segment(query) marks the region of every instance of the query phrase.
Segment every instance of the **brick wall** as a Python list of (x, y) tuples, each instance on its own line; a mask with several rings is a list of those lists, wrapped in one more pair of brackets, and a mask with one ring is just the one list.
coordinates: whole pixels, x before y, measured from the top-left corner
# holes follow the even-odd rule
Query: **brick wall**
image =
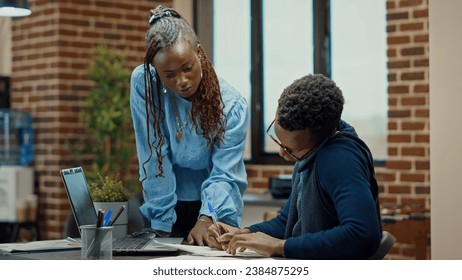
[(69, 203), (59, 175), (60, 168), (74, 166), (75, 162), (68, 151), (68, 140), (85, 141), (84, 128), (80, 122), (79, 117), (82, 102), (93, 85), (87, 75), (93, 52), (94, 45), (105, 44), (125, 51), (127, 55), (127, 67), (132, 68), (141, 63), (144, 56), (144, 39), (148, 26), (147, 19), (149, 10), (161, 2), (168, 6), (170, 1), (142, 1), (122, 0), (116, 1), (82, 0), (78, 1), (66, 0), (29, 0), (30, 6), (33, 11), (31, 16), (13, 21), (13, 67), (11, 83), (11, 107), (28, 110), (32, 114), (35, 137), (35, 165), (36, 191), (39, 195), (39, 219), (43, 239), (62, 238), (62, 228), (65, 220), (69, 213)]
[[(129, 0), (111, 1), (84, 0), (80, 1), (64, 0), (49, 1), (43, 0), (29, 0), (34, 13), (29, 17), (13, 21), (13, 67), (11, 97), (13, 107), (30, 111), (34, 121), (36, 155), (34, 164), (40, 209), (39, 215), (43, 239), (62, 238), (62, 226), (69, 212), (69, 204), (58, 173), (59, 169), (70, 165), (74, 162), (65, 145), (69, 139), (85, 140), (84, 129), (79, 121), (79, 113), (83, 100), (89, 93), (92, 84), (87, 77), (87, 70), (91, 59), (92, 49), (96, 44), (106, 44), (127, 51), (129, 68), (141, 63), (144, 55), (144, 38), (147, 27), (146, 19), (149, 9), (161, 2), (168, 5), (172, 1), (133, 1)], [(428, 0), (383, 0), (387, 7), (389, 97), (388, 148), (388, 160), (385, 167), (378, 167), (376, 171), (381, 191), (381, 203), (384, 208), (419, 209), (430, 207), (429, 154), (429, 95)], [(292, 166), (248, 165), (249, 189), (267, 189), (268, 177), (291, 173)], [(390, 229), (399, 238), (390, 254), (395, 258), (415, 258), (416, 252), (426, 248), (426, 242), (412, 242), (412, 237), (400, 238), (400, 230)], [(413, 232), (414, 228), (405, 228), (404, 232)]]
[[(384, 193), (382, 202), (393, 202), (402, 209), (419, 212), (421, 208), (430, 209), (430, 148), (429, 137), (430, 133), (429, 120), (429, 35), (428, 0), (387, 0), (388, 20), (388, 74), (389, 86), (388, 159), (386, 168), (387, 180), (383, 182)], [(398, 241), (392, 252), (403, 257), (414, 257), (429, 244), (417, 240), (430, 231), (427, 223), (423, 235), (415, 226), (407, 229), (415, 234), (415, 239), (410, 243), (400, 242), (400, 234), (396, 233)]]

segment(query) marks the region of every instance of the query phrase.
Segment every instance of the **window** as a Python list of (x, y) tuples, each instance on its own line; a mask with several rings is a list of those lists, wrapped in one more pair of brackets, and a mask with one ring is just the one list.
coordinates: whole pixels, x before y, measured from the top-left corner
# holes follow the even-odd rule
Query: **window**
[[(278, 99), (285, 87), (291, 84), (295, 79), (313, 72), (313, 36), (312, 1), (302, 0), (287, 0), (283, 1), (271, 0), (262, 1), (263, 7), (262, 19), (263, 23), (263, 87), (264, 91), (263, 98), (263, 128), (267, 128), (274, 118), (276, 112)], [(265, 134), (263, 134), (264, 140), (264, 152), (271, 153), (277, 153), (280, 147)]]
[(387, 126), (387, 95), (386, 50), (387, 46), (386, 21), (386, 7), (384, 1), (356, 0), (345, 1), (341, 0), (331, 0), (331, 36), (332, 40), (331, 47), (332, 58), (331, 77), (343, 91), (345, 102), (344, 112), (342, 117), (353, 126), (372, 151), (375, 159), (385, 159), (387, 154), (387, 144), (386, 140)]
[[(246, 99), (250, 107), (251, 101), (251, 82), (250, 78), (251, 66), (251, 58), (250, 49), (251, 43), (250, 0), (214, 0), (213, 7), (213, 63), (218, 76), (223, 78), (231, 85), (239, 91)], [(251, 143), (250, 139), (251, 131), (249, 128), (245, 157), (246, 161), (251, 159)]]
[[(386, 7), (384, 1), (356, 0), (264, 0), (213, 0), (213, 59), (217, 74), (227, 80), (243, 94), (251, 105), (251, 131), (248, 137), (249, 148), (245, 157), (249, 162), (279, 164), (286, 163), (277, 154), (279, 149), (264, 133), (274, 117), (278, 99), (283, 89), (296, 79), (309, 73), (321, 73), (332, 78), (342, 90), (346, 100), (343, 119), (352, 124), (371, 149), (375, 158), (384, 160), (386, 156), (387, 89), (386, 72)], [(198, 6), (203, 1), (197, 1)]]

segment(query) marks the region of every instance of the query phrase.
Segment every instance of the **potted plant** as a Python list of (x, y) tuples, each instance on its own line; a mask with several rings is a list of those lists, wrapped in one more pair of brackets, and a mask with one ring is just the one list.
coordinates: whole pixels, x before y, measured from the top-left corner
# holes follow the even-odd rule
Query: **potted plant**
[[(95, 54), (89, 69), (89, 77), (94, 83), (90, 93), (85, 99), (80, 118), (85, 127), (85, 138), (79, 139), (74, 139), (69, 142), (72, 148), (74, 158), (80, 162), (79, 166), (87, 166), (86, 177), (92, 189), (92, 197), (95, 202), (95, 207), (107, 210), (112, 209), (113, 215), (118, 211), (118, 205), (115, 209), (100, 205), (101, 202), (115, 203), (119, 204), (122, 196), (125, 201), (135, 198), (139, 200), (141, 189), (135, 173), (130, 173), (130, 165), (136, 158), (135, 144), (130, 108), (130, 70), (124, 65), (125, 57), (121, 51), (114, 48), (98, 44), (95, 49)], [(116, 227), (125, 220), (123, 215), (117, 219)], [(129, 204), (122, 214), (127, 215)], [(134, 194), (127, 197), (127, 194)]]
[(89, 76), (96, 86), (92, 88), (91, 93), (86, 99), (81, 114), (81, 119), (85, 124), (86, 130), (90, 137), (85, 141), (84, 146), (85, 154), (89, 154), (93, 155), (92, 164), (92, 168), (90, 177), (97, 178), (96, 174), (101, 174), (112, 177), (118, 175), (125, 185), (134, 178), (129, 172), (129, 165), (135, 154), (134, 136), (130, 108), (130, 94), (129, 90), (130, 82), (130, 71), (124, 64), (125, 57), (121, 51), (107, 46), (100, 45), (95, 48), (96, 53), (89, 69)]
[[(114, 222), (113, 237), (123, 237), (127, 235), (128, 231), (128, 215), (129, 199), (130, 197), (128, 191), (124, 187), (122, 181), (116, 178), (98, 174), (98, 180), (94, 180), (89, 183), (90, 194), (94, 203), (95, 210), (104, 210), (106, 214), (110, 214), (109, 219)], [(123, 211), (117, 216), (122, 206), (124, 207)]]

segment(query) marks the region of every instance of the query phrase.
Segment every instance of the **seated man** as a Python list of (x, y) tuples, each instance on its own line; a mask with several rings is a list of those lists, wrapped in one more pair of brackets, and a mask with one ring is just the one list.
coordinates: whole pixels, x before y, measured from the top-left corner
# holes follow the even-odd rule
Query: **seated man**
[(321, 74), (304, 76), (297, 80), (284, 90), (279, 100), (275, 119), (266, 132), (280, 147), (279, 155), (289, 161), (295, 161), (293, 173), (291, 195), (285, 206), (274, 219), (242, 229), (219, 223), (220, 234), (215, 226), (210, 226), (208, 230), (213, 247), (223, 249), (232, 254), (247, 249), (251, 249), (263, 255), (302, 259), (366, 259), (372, 256), (380, 244), (382, 231), (378, 200), (378, 188), (375, 176), (372, 155), (364, 142), (359, 139), (353, 127), (341, 120), (344, 99), (341, 91), (334, 82)]

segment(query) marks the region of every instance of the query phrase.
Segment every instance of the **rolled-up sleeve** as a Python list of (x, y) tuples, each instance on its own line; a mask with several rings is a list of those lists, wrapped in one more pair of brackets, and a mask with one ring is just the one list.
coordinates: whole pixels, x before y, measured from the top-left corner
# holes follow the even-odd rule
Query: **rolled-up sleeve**
[(247, 103), (243, 97), (239, 97), (227, 114), (227, 119), (225, 135), (223, 143), (215, 144), (212, 153), (212, 166), (210, 175), (202, 185), (202, 206), (199, 214), (210, 216), (209, 210), (207, 206), (207, 202), (211, 203), (216, 211), (220, 221), (235, 226), (240, 226), (242, 218), (243, 201), (242, 196), (247, 186), (247, 177), (243, 159), (249, 122), (249, 109)]

